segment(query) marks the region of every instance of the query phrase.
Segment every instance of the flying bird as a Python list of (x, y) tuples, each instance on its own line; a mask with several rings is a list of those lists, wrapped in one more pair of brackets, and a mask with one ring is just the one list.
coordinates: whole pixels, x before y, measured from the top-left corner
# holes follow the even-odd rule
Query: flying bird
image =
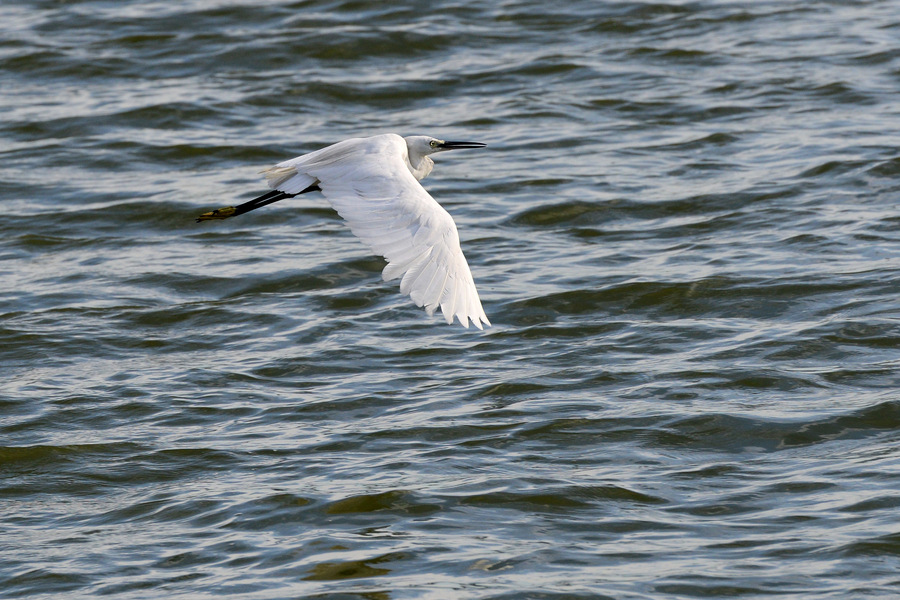
[(348, 223), (353, 233), (376, 254), (387, 259), (382, 278), (386, 281), (401, 278), (400, 291), (431, 316), (439, 306), (448, 325), (456, 318), (467, 329), (470, 321), (479, 329), (490, 323), (483, 310), (469, 267), (460, 247), (458, 231), (452, 218), (419, 183), (433, 170), (434, 163), (429, 155), (446, 150), (486, 147), (484, 143), (445, 141), (427, 136), (400, 136), (393, 133), (370, 137), (348, 139), (324, 148), (277, 164), (262, 171), (271, 191), (245, 203), (204, 213), (197, 218), (197, 222), (233, 217), (281, 200), (319, 190), (334, 208)]

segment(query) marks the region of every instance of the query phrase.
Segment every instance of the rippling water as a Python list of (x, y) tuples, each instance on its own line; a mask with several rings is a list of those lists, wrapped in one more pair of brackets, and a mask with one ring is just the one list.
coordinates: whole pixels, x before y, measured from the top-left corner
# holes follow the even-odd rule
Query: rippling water
[[(438, 599), (741, 598), (889, 598), (900, 594), (900, 320), (900, 102), (900, 11), (894, 1), (505, 2), (229, 1), (133, 2), (10, 0), (0, 10), (0, 597)], [(485, 141), (489, 149), (442, 155), (426, 187), (452, 212), (492, 327), (483, 333), (429, 318), (381, 278), (382, 259), (370, 256), (318, 194), (309, 194), (226, 222), (193, 223), (198, 212), (248, 199), (265, 190), (258, 169), (348, 137), (387, 132)]]

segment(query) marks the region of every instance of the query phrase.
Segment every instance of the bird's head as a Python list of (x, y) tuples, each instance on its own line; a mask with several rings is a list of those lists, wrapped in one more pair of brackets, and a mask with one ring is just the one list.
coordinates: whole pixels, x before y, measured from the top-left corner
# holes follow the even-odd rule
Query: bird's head
[(409, 167), (416, 179), (421, 180), (431, 172), (433, 166), (433, 162), (428, 155), (447, 150), (470, 148), (482, 148), (487, 144), (476, 142), (446, 141), (428, 136), (409, 136), (404, 138), (407, 143)]
[(409, 136), (404, 138), (406, 142), (410, 155), (420, 157), (447, 150), (471, 148), (482, 148), (487, 144), (476, 142), (446, 141), (428, 136)]

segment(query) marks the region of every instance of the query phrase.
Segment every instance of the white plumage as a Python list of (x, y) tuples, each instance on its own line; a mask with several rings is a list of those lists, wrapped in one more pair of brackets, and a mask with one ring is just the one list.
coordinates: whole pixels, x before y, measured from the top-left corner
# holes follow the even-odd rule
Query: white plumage
[(318, 188), (335, 209), (348, 223), (353, 233), (388, 262), (383, 271), (384, 281), (401, 278), (400, 291), (432, 315), (439, 306), (448, 324), (456, 318), (467, 329), (470, 321), (478, 328), (490, 324), (483, 310), (469, 267), (460, 247), (457, 229), (452, 218), (419, 183), (434, 167), (428, 155), (443, 150), (484, 147), (475, 142), (447, 142), (426, 136), (401, 137), (392, 133), (371, 137), (348, 139), (314, 152), (282, 162), (264, 171), (269, 186), (283, 194), (269, 193), (234, 209), (223, 209), (202, 215), (201, 219), (232, 216), (281, 199)]

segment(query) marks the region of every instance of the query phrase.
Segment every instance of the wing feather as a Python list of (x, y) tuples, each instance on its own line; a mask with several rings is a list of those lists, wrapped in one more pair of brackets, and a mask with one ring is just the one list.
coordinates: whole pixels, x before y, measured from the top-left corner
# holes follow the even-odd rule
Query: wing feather
[(407, 166), (406, 143), (399, 135), (388, 134), (367, 138), (354, 138), (276, 165), (265, 172), (271, 187), (291, 194), (317, 182), (324, 196), (348, 223), (353, 233), (376, 253), (388, 260), (383, 272), (385, 281), (401, 277), (400, 292), (411, 297), (416, 306), (424, 306), (430, 316), (439, 306), (448, 324), (456, 318), (467, 329), (470, 321), (479, 329), (490, 323), (485, 315), (468, 265), (460, 247), (458, 233), (452, 218), (417, 181)]

